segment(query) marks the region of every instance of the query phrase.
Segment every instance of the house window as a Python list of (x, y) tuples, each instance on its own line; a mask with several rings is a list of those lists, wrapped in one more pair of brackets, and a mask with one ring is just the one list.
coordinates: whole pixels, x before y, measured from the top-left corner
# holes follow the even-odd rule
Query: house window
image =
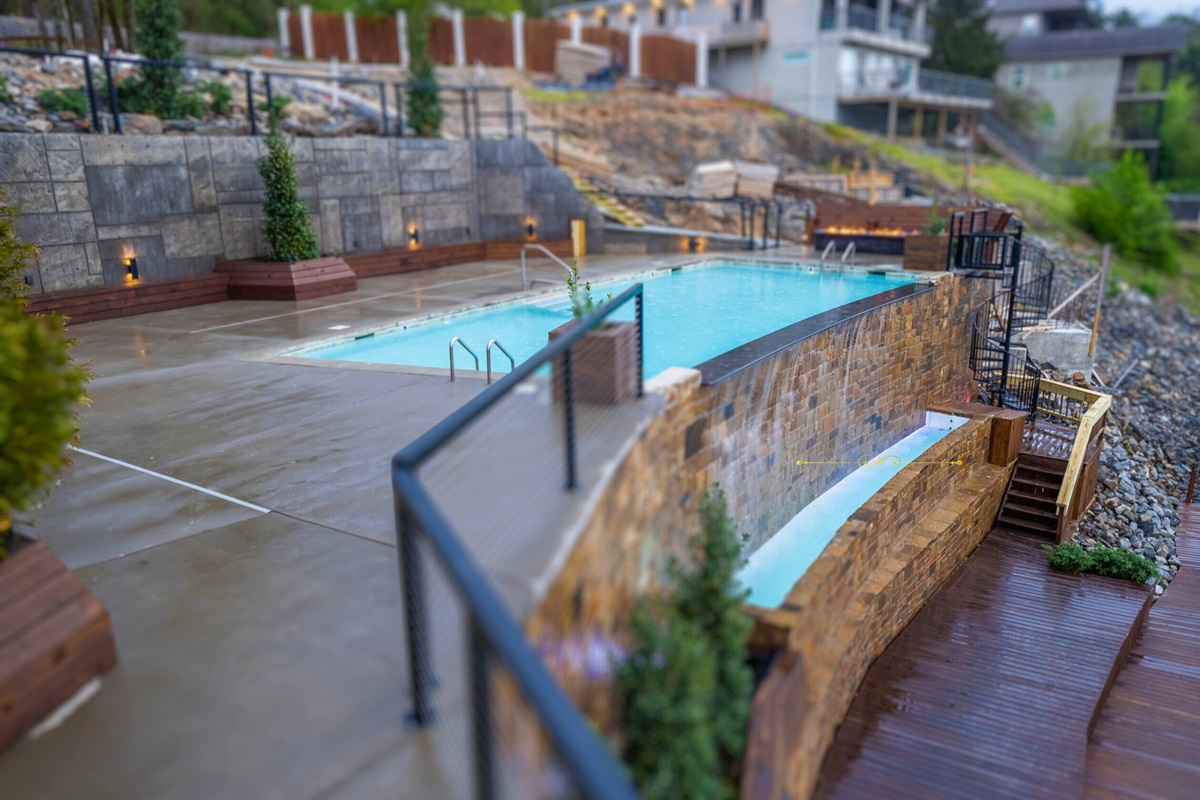
[(661, 7), (657, 9), (657, 26), (661, 27), (665, 27), (667, 23), (667, 13), (665, 7)]
[(764, 0), (751, 0), (751, 7), (750, 14), (752, 20), (759, 20), (763, 19), (764, 13)]
[(681, 26), (686, 26), (689, 22), (689, 8), (685, 6), (680, 6), (677, 11), (677, 24)]
[(1066, 71), (1065, 63), (1057, 62), (1049, 65), (1048, 71), (1049, 75), (1049, 79), (1053, 82), (1060, 82), (1064, 79)]
[(1039, 33), (1040, 27), (1040, 18), (1037, 13), (1023, 15), (1020, 22), (1020, 35), (1035, 35)]
[(732, 20), (734, 24), (742, 22), (742, 2), (734, 2), (732, 9)]
[(1021, 90), (1026, 84), (1026, 68), (1023, 66), (1015, 66), (1012, 70), (1012, 88), (1015, 90)]

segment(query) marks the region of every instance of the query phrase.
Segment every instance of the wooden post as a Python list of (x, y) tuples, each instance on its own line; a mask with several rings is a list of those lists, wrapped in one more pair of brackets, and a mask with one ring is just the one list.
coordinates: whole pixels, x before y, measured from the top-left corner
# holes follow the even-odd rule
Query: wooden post
[(407, 17), (405, 11), (401, 10), (395, 13), (398, 41), (398, 49), (400, 62), (400, 66), (407, 69), (409, 67), (410, 57), (408, 44)]
[(310, 6), (306, 5), (301, 5), (299, 10), (300, 14), (302, 41), (304, 57), (307, 60), (314, 60), (315, 54), (312, 27), (312, 10)]
[(525, 62), (524, 27), (525, 16), (524, 12), (518, 10), (513, 13), (511, 21), (513, 44), (513, 65), (517, 70), (525, 70)]
[(291, 46), (288, 24), (290, 11), (286, 8), (279, 8), (277, 11), (277, 21), (279, 46), (279, 53), (280, 57), (285, 57), (291, 54), (290, 50)]
[(629, 63), (629, 72), (628, 74), (630, 78), (638, 78), (641, 74), (641, 57), (642, 37), (640, 24), (635, 22), (630, 28), (629, 33), (629, 50), (630, 54)]
[(1094, 356), (1100, 318), (1102, 301), (1106, 287), (1106, 276), (1108, 269), (1111, 252), (1111, 243), (1106, 243), (1103, 248), (1102, 255), (1101, 273), (1100, 278), (1091, 336), (1089, 347), (1089, 359)]
[(359, 55), (354, 14), (350, 11), (346, 11), (343, 16), (346, 42), (347, 48), (347, 58), (350, 63), (357, 63), (359, 60)]
[(453, 38), (455, 65), (459, 67), (465, 66), (466, 62), (465, 39), (463, 24), (463, 12), (458, 9), (454, 9), (451, 16)]
[(697, 37), (695, 45), (696, 48), (695, 52), (696, 62), (695, 69), (696, 73), (695, 78), (695, 83), (697, 87), (703, 89), (708, 87), (709, 58), (708, 37), (706, 33), (700, 32)]

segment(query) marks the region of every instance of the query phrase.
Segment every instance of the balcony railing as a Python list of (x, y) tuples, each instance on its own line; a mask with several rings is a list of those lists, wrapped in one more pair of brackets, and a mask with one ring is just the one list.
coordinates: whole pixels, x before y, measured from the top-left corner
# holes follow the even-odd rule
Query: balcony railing
[(920, 91), (933, 94), (989, 100), (993, 97), (994, 85), (992, 81), (975, 77), (943, 72), (935, 70), (920, 69), (918, 84)]
[(871, 7), (859, 4), (851, 3), (848, 10), (848, 27), (871, 31), (878, 31), (878, 12)]
[(705, 33), (709, 46), (749, 45), (755, 43), (766, 44), (769, 40), (769, 23), (761, 20), (749, 20), (751, 21), (704, 24), (694, 24), (677, 26), (671, 29), (671, 34), (678, 38), (696, 41), (700, 34)]
[[(900, 39), (928, 44), (932, 39), (932, 31), (927, 27), (917, 28), (914, 20), (894, 13), (890, 20), (886, 30), (881, 30), (880, 15), (876, 9), (860, 4), (849, 4), (846, 28), (889, 34)], [(836, 9), (827, 7), (822, 10), (819, 20), (819, 30), (834, 30), (838, 28)]]

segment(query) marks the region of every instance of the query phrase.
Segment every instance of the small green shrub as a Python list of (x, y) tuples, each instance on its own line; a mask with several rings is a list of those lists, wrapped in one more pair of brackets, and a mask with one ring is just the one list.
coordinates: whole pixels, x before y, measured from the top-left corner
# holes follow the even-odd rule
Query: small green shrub
[(929, 218), (922, 232), (928, 235), (938, 235), (946, 232), (947, 227), (945, 218), (934, 212)]
[(56, 315), (34, 316), (25, 313), (20, 300), (4, 297), (0, 302), (0, 534), (6, 534), (11, 528), (13, 515), (28, 508), (40, 492), (67, 464), (65, 446), (75, 440), (77, 434), (76, 407), (85, 400), (86, 369), (72, 362), (63, 320)]
[(1151, 183), (1144, 160), (1140, 154), (1127, 150), (1117, 164), (1094, 175), (1090, 185), (1076, 188), (1073, 196), (1076, 215), (1081, 226), (1100, 241), (1113, 243), (1117, 253), (1172, 276), (1178, 274), (1180, 268), (1172, 218), (1161, 191)]
[(1072, 574), (1085, 573), (1117, 578), (1142, 583), (1160, 575), (1156, 564), (1141, 555), (1125, 549), (1115, 549), (1099, 544), (1090, 552), (1075, 542), (1064, 542), (1056, 546), (1044, 545), (1050, 568)]
[(7, 90), (7, 76), (0, 75), (0, 102), (7, 103), (14, 102)]
[(715, 681), (710, 652), (699, 629), (690, 621), (664, 608), (665, 621), (658, 620), (647, 605), (637, 608), (628, 626), (632, 644), (628, 658), (619, 666), (614, 683), (618, 721), (624, 734), (622, 757), (645, 800), (677, 800), (681, 798), (715, 798), (721, 796), (720, 768), (715, 738), (712, 734), (710, 715)]
[(0, 186), (0, 298), (15, 300), (23, 303), (28, 290), (24, 282), (24, 274), (28, 268), (31, 260), (37, 256), (36, 244), (20, 241), (16, 234), (17, 207), (6, 204), (3, 190)]
[(258, 109), (267, 113), (269, 121), (273, 120), (277, 121), (282, 118), (283, 113), (286, 108), (292, 101), (291, 97), (284, 95), (273, 95), (269, 108), (265, 101), (258, 104)]
[(170, 117), (190, 117), (198, 119), (204, 118), (207, 113), (207, 104), (203, 95), (195, 92), (179, 92), (175, 98), (175, 103)]
[(414, 54), (412, 82), (407, 89), (408, 123), (419, 136), (428, 137), (438, 137), (444, 116), (432, 60), (425, 56), (418, 57)]
[(264, 231), (270, 247), (269, 260), (288, 262), (316, 258), (320, 255), (308, 208), (299, 195), (294, 156), (277, 123), (277, 118), (272, 117), (270, 131), (265, 140), (268, 154), (256, 162), (266, 190), (264, 212), (267, 218)]
[(673, 562), (668, 570), (674, 590), (654, 605), (643, 603), (636, 611), (629, 627), (632, 644), (629, 658), (619, 667), (613, 689), (617, 720), (624, 735), (622, 754), (644, 798), (736, 798), (754, 678), (746, 662), (746, 643), (752, 624), (740, 609), (747, 593), (737, 585), (736, 572), (742, 564), (741, 544), (720, 488), (715, 485), (701, 503), (701, 531), (690, 539), (687, 563)]
[(222, 116), (227, 114), (230, 108), (233, 96), (233, 91), (229, 86), (219, 81), (197, 83), (197, 89), (207, 93), (210, 98), (210, 107), (213, 114)]
[(71, 111), (81, 118), (88, 115), (88, 99), (80, 89), (68, 88), (60, 91), (53, 89), (46, 90), (41, 94), (39, 101), (43, 108), (50, 112)]
[[(578, 321), (601, 307), (606, 300), (597, 301), (592, 297), (590, 282), (585, 282), (580, 286), (578, 260), (572, 262), (571, 270), (566, 280), (568, 295), (572, 309), (573, 318)], [(606, 299), (611, 299), (610, 293)]]

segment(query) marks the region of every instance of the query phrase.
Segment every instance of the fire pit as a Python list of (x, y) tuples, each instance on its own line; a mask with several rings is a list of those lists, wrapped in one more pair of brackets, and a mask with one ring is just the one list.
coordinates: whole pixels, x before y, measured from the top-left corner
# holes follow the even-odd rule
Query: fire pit
[(822, 252), (829, 242), (835, 242), (838, 250), (843, 251), (853, 241), (857, 253), (884, 255), (902, 255), (904, 251), (904, 238), (912, 231), (896, 228), (869, 228), (856, 226), (839, 226), (835, 225), (814, 231), (814, 247)]

